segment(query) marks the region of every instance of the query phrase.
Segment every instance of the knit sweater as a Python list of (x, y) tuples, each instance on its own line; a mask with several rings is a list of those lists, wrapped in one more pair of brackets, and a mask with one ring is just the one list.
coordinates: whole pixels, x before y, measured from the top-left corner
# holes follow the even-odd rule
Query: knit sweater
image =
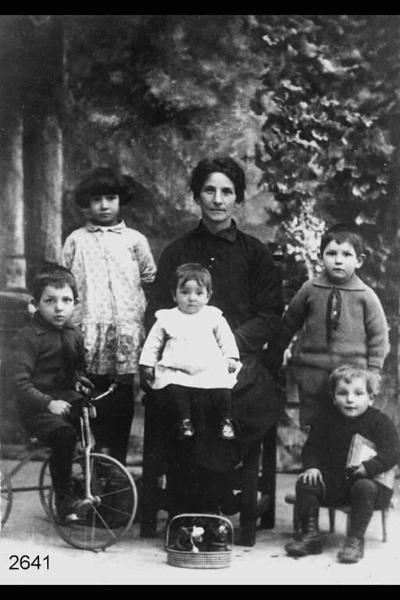
[(318, 468), (322, 471), (327, 471), (341, 479), (345, 477), (345, 469), (347, 456), (353, 435), (357, 433), (365, 437), (376, 445), (377, 455), (363, 463), (369, 477), (373, 477), (392, 468), (400, 459), (400, 440), (393, 422), (384, 414), (371, 406), (360, 416), (353, 418), (344, 417), (334, 406), (318, 418), (312, 426), (310, 433), (302, 452), (303, 464), (304, 468)]
[(343, 284), (333, 284), (324, 273), (310, 281), (305, 282), (292, 300), (283, 318), (279, 338), (279, 346), (281, 350), (285, 349), (296, 332), (300, 332), (293, 351), (292, 362), (298, 365), (305, 365), (328, 370), (332, 370), (344, 363), (351, 363), (379, 371), (389, 350), (388, 327), (382, 306), (375, 292), (356, 275)]

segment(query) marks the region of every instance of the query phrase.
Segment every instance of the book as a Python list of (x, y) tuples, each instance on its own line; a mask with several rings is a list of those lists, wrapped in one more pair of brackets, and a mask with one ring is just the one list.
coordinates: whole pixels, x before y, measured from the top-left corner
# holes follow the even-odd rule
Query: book
[[(346, 464), (346, 468), (351, 469), (360, 465), (361, 463), (370, 459), (377, 455), (376, 446), (372, 441), (359, 434), (354, 434), (349, 449)], [(379, 482), (388, 488), (393, 489), (395, 476), (395, 466), (387, 471), (380, 473), (373, 477), (373, 479)]]

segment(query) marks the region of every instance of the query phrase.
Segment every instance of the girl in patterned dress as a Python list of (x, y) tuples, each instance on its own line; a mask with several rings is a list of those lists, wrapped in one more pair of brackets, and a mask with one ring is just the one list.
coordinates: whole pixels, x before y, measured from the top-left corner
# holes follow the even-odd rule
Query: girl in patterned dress
[(77, 282), (79, 297), (76, 313), (76, 319), (84, 337), (86, 358), (90, 378), (99, 392), (104, 391), (113, 380), (118, 384), (114, 395), (96, 403), (98, 413), (94, 428), (97, 449), (108, 452), (125, 465), (129, 437), (134, 411), (133, 385), (134, 375), (138, 370), (138, 360), (145, 335), (143, 323), (146, 300), (143, 288), (154, 280), (156, 270), (155, 263), (146, 237), (134, 229), (128, 227), (119, 216), (120, 207), (130, 200), (128, 178), (117, 174), (110, 168), (100, 167), (89, 173), (76, 188), (75, 202), (86, 211), (87, 221), (84, 226), (74, 231), (67, 238), (62, 251), (63, 264), (73, 272)]

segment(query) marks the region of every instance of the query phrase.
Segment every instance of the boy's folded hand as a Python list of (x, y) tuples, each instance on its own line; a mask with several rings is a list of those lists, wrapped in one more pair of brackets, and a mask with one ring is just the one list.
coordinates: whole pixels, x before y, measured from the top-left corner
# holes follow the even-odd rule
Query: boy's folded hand
[(299, 479), (302, 479), (303, 482), (308, 484), (312, 486), (316, 486), (318, 482), (322, 484), (323, 484), (323, 479), (321, 471), (317, 468), (310, 468), (305, 471), (299, 476)]
[(51, 400), (47, 407), (48, 411), (55, 415), (64, 416), (68, 415), (71, 409), (71, 404), (66, 401), (60, 399), (60, 400), (54, 399), (56, 400)]

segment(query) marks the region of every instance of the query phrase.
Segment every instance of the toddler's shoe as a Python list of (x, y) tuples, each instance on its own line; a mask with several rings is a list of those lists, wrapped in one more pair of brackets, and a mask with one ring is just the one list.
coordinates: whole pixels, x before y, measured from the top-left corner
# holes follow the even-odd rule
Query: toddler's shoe
[(194, 428), (192, 423), (190, 419), (184, 419), (180, 422), (178, 431), (179, 433), (178, 438), (179, 436), (179, 440), (182, 440), (190, 438), (194, 436)]
[(359, 562), (359, 560), (363, 558), (364, 550), (364, 540), (353, 536), (348, 536), (345, 540), (342, 550), (339, 551), (337, 555), (337, 560), (342, 563), (350, 564)]
[(232, 421), (228, 418), (225, 418), (221, 424), (221, 428), (219, 437), (224, 440), (232, 440), (236, 438), (235, 434)]

